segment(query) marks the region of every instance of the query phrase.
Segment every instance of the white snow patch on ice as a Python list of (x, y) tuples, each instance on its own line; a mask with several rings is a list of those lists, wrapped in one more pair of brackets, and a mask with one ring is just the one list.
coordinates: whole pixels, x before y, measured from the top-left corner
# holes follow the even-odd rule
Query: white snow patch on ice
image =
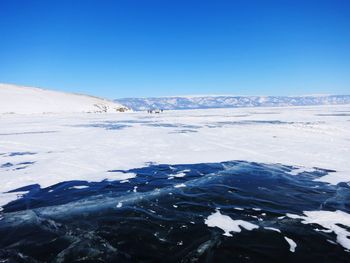
[(337, 237), (337, 241), (340, 245), (349, 250), (350, 248), (350, 232), (345, 228), (339, 225), (340, 224), (346, 226), (350, 226), (350, 214), (344, 212), (339, 210), (335, 211), (305, 211), (303, 212), (305, 216), (301, 216), (292, 214), (287, 214), (288, 217), (295, 219), (301, 219), (303, 224), (317, 224), (327, 229), (332, 231)]
[(252, 230), (260, 227), (258, 227), (258, 226), (249, 222), (242, 220), (234, 220), (230, 217), (226, 215), (221, 214), (219, 210), (216, 211), (216, 212), (212, 214), (206, 219), (205, 220), (205, 224), (209, 226), (210, 227), (216, 227), (220, 228), (224, 231), (223, 235), (227, 236), (231, 236), (233, 235), (229, 233), (232, 232), (237, 232), (237, 233), (241, 232), (241, 228), (243, 228), (247, 230)]
[(127, 180), (121, 180), (120, 183), (129, 183), (131, 181)]
[(264, 229), (274, 231), (280, 233), (282, 232), (279, 230), (279, 229), (271, 227), (264, 227)]
[(183, 172), (181, 172), (172, 176), (177, 177), (178, 177), (178, 178), (186, 176), (187, 175)]
[(291, 239), (287, 237), (284, 237), (284, 238), (288, 243), (290, 247), (290, 251), (294, 253), (297, 246), (297, 244)]
[(173, 187), (177, 188), (182, 188), (187, 186), (183, 183), (179, 184), (178, 184)]
[(82, 189), (90, 187), (85, 185), (81, 185), (79, 186), (73, 186), (69, 188), (71, 189)]

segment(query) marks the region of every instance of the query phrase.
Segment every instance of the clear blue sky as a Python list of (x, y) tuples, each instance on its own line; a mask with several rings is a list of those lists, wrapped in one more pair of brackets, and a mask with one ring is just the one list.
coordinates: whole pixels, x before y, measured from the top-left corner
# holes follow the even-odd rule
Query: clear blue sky
[(289, 95), (312, 94), (317, 93), (350, 94), (350, 0), (229, 0), (225, 1), (219, 0), (206, 1), (202, 0), (116, 0), (112, 1), (98, 0), (93, 1), (85, 0), (0, 0), (0, 82), (36, 86), (60, 90), (87, 93), (111, 98), (195, 94)]

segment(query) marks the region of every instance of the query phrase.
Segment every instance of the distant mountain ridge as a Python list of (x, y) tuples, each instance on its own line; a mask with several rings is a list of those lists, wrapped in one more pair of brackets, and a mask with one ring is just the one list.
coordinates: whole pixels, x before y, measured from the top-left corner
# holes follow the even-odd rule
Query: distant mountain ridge
[(116, 102), (124, 105), (136, 111), (152, 109), (177, 110), (184, 109), (197, 109), (220, 108), (251, 107), (270, 107), (293, 106), (327, 105), (331, 105), (350, 104), (350, 95), (321, 95), (299, 96), (227, 96), (229, 95), (221, 96), (214, 95), (216, 96), (188, 96), (148, 98), (125, 98), (113, 100)]

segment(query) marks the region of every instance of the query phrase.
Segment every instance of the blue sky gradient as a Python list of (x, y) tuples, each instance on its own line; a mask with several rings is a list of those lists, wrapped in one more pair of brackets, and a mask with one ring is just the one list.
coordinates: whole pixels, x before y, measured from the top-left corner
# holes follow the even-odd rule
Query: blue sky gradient
[(117, 0), (113, 1), (101, 0), (58, 0), (54, 1), (40, 0), (0, 0), (0, 82), (34, 86), (89, 94), (112, 98), (199, 94), (276, 95), (297, 95), (321, 93), (350, 94), (350, 0), (226, 0), (205, 1), (193, 0)]

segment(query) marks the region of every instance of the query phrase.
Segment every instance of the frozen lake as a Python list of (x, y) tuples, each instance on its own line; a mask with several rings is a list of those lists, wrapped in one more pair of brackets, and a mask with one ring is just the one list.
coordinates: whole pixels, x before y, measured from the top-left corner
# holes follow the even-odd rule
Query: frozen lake
[(223, 109), (209, 110), (175, 111), (154, 115), (143, 113), (105, 114), (90, 114), (0, 115), (0, 199), (2, 208), (0, 224), (0, 260), (44, 262), (48, 261), (67, 262), (82, 261), (86, 256), (95, 261), (168, 261), (269, 262), (277, 257), (283, 257), (285, 262), (308, 262), (312, 259), (329, 262), (345, 262), (349, 259), (350, 191), (350, 106), (322, 106), (316, 107)]

